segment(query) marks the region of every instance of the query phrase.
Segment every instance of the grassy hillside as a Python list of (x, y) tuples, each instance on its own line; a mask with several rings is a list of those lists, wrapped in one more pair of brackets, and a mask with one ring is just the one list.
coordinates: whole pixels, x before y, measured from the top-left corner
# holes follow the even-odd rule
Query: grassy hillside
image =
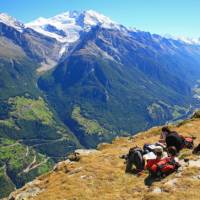
[(115, 137), (117, 134), (107, 129), (97, 121), (98, 120), (88, 118), (88, 113), (83, 111), (79, 106), (75, 106), (72, 111), (71, 118), (72, 119), (67, 122), (70, 125), (71, 129), (76, 136), (79, 140), (81, 144), (85, 147), (89, 148), (93, 147), (94, 148), (100, 143), (106, 141), (111, 141), (115, 134)]
[(87, 135), (88, 134), (98, 134), (99, 136), (103, 134), (105, 134), (106, 130), (99, 125), (97, 121), (92, 120), (88, 119), (81, 115), (81, 111), (80, 107), (75, 107), (72, 112), (72, 119), (76, 120), (84, 129)]
[(0, 101), (1, 108), (0, 111), (0, 167), (1, 171), (0, 180), (0, 187), (2, 191), (0, 197), (3, 197), (10, 193), (16, 187), (21, 187), (27, 182), (42, 174), (51, 170), (55, 162), (56, 161), (65, 159), (68, 153), (80, 146), (76, 139), (61, 122), (58, 121), (53, 113), (45, 102), (41, 97), (37, 98), (31, 98), (29, 94), (24, 96), (20, 96), (12, 97), (7, 100)]
[(52, 160), (41, 154), (38, 154), (33, 148), (23, 145), (16, 141), (9, 139), (4, 138), (0, 138), (0, 186), (1, 184), (0, 191), (0, 197), (4, 197), (14, 190), (15, 187), (19, 188), (19, 187), (23, 186), (26, 182), (30, 181), (34, 178), (38, 176), (51, 170), (54, 164), (53, 160)]
[[(20, 141), (27, 145), (32, 146), (38, 151), (51, 157), (57, 159), (64, 157), (66, 153), (74, 150), (78, 144), (77, 140), (64, 125), (57, 120), (55, 114), (50, 110), (48, 106), (41, 97), (35, 99), (28, 97), (22, 96), (19, 96), (11, 98), (6, 102), (2, 102), (5, 108), (2, 111), (2, 116), (6, 115), (0, 120), (0, 128), (2, 137), (6, 136), (7, 137)], [(5, 114), (5, 110), (7, 108), (7, 113)], [(52, 150), (52, 146), (54, 147)]]
[[(192, 155), (191, 150), (182, 150), (179, 156), (180, 161), (183, 167), (178, 172), (171, 175), (160, 181), (151, 183), (151, 180), (148, 179), (148, 173), (146, 172), (139, 176), (132, 174), (125, 174), (125, 168), (124, 161), (118, 157), (128, 152), (129, 148), (137, 145), (142, 147), (144, 143), (152, 143), (158, 141), (161, 127), (155, 127), (145, 132), (141, 132), (135, 136), (127, 138), (118, 138), (113, 141), (112, 144), (100, 144), (97, 151), (91, 151), (91, 153), (82, 153), (81, 158), (79, 162), (62, 162), (58, 164), (54, 171), (40, 177), (30, 185), (26, 185), (25, 187), (13, 194), (16, 200), (20, 199), (23, 195), (27, 199), (41, 200), (46, 199), (52, 200), (57, 199), (66, 199), (70, 200), (74, 199), (79, 200), (89, 200), (93, 199), (98, 200), (132, 199), (139, 200), (160, 200), (158, 199), (166, 200), (170, 199), (175, 200), (186, 199), (198, 200), (200, 183), (198, 177), (199, 176), (200, 164), (199, 156)], [(171, 126), (171, 128), (186, 136), (193, 136), (197, 137), (195, 145), (199, 143), (200, 139), (199, 131), (200, 123), (199, 115), (195, 115), (192, 119), (183, 122), (175, 126)], [(190, 159), (189, 164), (184, 164), (183, 159), (186, 158)], [(30, 192), (34, 189), (37, 192)]]

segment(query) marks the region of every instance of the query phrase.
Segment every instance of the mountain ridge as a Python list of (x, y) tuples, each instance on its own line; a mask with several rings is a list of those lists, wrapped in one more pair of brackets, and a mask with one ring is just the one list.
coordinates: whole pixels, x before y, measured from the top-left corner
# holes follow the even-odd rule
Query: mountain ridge
[(4, 23), (13, 27), (17, 29), (17, 30), (21, 32), (23, 31), (24, 27), (23, 23), (20, 22), (14, 18), (5, 13), (0, 13), (0, 22)]
[[(136, 28), (130, 27), (131, 28), (126, 27), (119, 23), (113, 21), (108, 17), (100, 13), (93, 10), (77, 11), (73, 10), (75, 11), (68, 11), (61, 13), (49, 18), (40, 17), (35, 20), (31, 22), (25, 23), (23, 23), (12, 17), (6, 13), (0, 13), (0, 22), (7, 23), (7, 26), (10, 22), (10, 26), (12, 26), (19, 30), (19, 31), (23, 31), (23, 28), (27, 28), (31, 27), (37, 31), (38, 32), (41, 32), (42, 26), (43, 26), (53, 19), (55, 24), (56, 24), (56, 19), (62, 22), (62, 21), (66, 22), (66, 26), (70, 21), (71, 20), (72, 21), (76, 20), (77, 17), (83, 16), (83, 18), (93, 18), (94, 21), (90, 20), (86, 21), (85, 25), (86, 24), (91, 25), (89, 26), (103, 25), (104, 28), (116, 28), (122, 30), (127, 30), (135, 32), (140, 31), (140, 32), (144, 32), (146, 31), (137, 30)], [(180, 41), (191, 45), (199, 45), (199, 39), (191, 38), (184, 36), (173, 36), (169, 34), (162, 35), (164, 36), (158, 35), (163, 38)], [(157, 35), (159, 34), (151, 33), (153, 35)], [(38, 31), (37, 30), (40, 26), (40, 30)], [(55, 35), (51, 37), (57, 38), (55, 36)], [(68, 23), (67, 17), (68, 19), (69, 17), (69, 21)], [(43, 33), (44, 35), (48, 33)], [(84, 24), (84, 22), (81, 23)], [(17, 26), (14, 25), (16, 24)]]
[[(57, 15), (53, 17), (47, 18), (39, 18), (32, 22), (27, 23), (26, 26), (35, 28), (37, 30), (38, 27), (42, 28), (42, 25), (48, 24), (48, 20), (51, 21), (51, 19), (55, 19), (54, 23), (56, 24), (56, 20), (57, 18), (58, 22), (61, 20), (65, 21), (67, 26), (67, 21), (65, 18), (65, 17), (71, 19), (71, 20), (75, 18), (75, 22), (76, 20), (76, 18), (80, 18), (81, 15), (84, 18), (82, 19), (87, 18), (87, 14), (89, 17), (89, 18), (93, 18), (94, 21), (90, 20), (87, 23), (87, 19), (85, 24), (96, 26), (97, 25), (101, 25), (105, 28), (114, 28), (126, 31), (127, 30), (135, 32), (139, 31), (142, 32), (144, 32), (136, 29), (137, 28), (129, 28), (124, 26), (119, 23), (113, 21), (109, 18), (104, 15), (93, 10), (87, 10), (85, 11), (68, 11)], [(161, 37), (168, 39), (177, 40), (178, 40), (182, 42), (195, 45), (199, 45), (199, 40), (197, 39), (185, 37), (174, 36), (168, 35), (167, 34)], [(84, 26), (84, 22), (83, 23), (82, 21), (81, 26)], [(80, 20), (78, 19), (77, 21), (79, 22)], [(155, 35), (157, 34), (153, 34), (151, 35)], [(41, 23), (40, 21), (41, 19)]]

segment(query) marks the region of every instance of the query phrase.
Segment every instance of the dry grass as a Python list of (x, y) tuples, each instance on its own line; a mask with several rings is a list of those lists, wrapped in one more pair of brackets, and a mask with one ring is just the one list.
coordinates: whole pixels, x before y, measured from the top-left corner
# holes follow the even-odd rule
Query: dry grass
[[(67, 163), (62, 163), (58, 170), (43, 176), (38, 179), (41, 181), (40, 186), (44, 191), (32, 199), (43, 200), (62, 200), (119, 200), (168, 200), (184, 200), (188, 199), (193, 200), (199, 200), (200, 198), (199, 192), (200, 184), (200, 180), (192, 178), (199, 173), (199, 168), (187, 168), (187, 171), (183, 171), (181, 177), (174, 173), (161, 181), (153, 183), (150, 187), (146, 186), (144, 182), (148, 175), (147, 173), (143, 173), (140, 177), (132, 174), (127, 174), (123, 171), (125, 170), (124, 160), (120, 159), (119, 156), (128, 152), (129, 148), (137, 145), (142, 147), (144, 143), (152, 143), (158, 141), (159, 137), (160, 129), (158, 126), (157, 128), (153, 128), (148, 131), (141, 133), (134, 137), (130, 138), (118, 138), (111, 143), (113, 144), (103, 144), (99, 146), (99, 153), (94, 153), (87, 156), (82, 156), (79, 162), (66, 164)], [(193, 119), (178, 127), (173, 127), (173, 130), (175, 130), (186, 136), (190, 136), (191, 135), (197, 137), (196, 144), (200, 141), (200, 120), (196, 119)], [(190, 150), (184, 150), (181, 154), (182, 158), (197, 159), (197, 156), (192, 155)], [(167, 182), (174, 179), (177, 179), (176, 184), (169, 186)], [(156, 187), (161, 188), (162, 192), (158, 193), (152, 192)]]

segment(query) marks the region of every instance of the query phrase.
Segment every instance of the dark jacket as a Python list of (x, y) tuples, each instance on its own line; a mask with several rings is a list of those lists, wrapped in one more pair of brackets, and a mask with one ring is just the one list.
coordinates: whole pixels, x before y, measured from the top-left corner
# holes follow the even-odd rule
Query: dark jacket
[(176, 132), (172, 132), (170, 133), (166, 136), (166, 141), (167, 147), (174, 146), (176, 147), (178, 153), (184, 146), (184, 138), (181, 136)]

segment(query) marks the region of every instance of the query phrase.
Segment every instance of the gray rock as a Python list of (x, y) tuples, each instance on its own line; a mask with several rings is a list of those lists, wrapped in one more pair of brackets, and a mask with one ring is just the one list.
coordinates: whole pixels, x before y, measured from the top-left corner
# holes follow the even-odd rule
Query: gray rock
[(82, 167), (78, 167), (80, 168), (77, 168), (69, 172), (68, 174), (71, 175), (75, 174), (81, 171), (82, 169)]
[(95, 149), (79, 149), (75, 150), (75, 153), (79, 153), (81, 155), (87, 155), (97, 153), (99, 153), (99, 151)]
[(158, 187), (154, 188), (152, 192), (155, 193), (161, 193), (162, 191), (162, 189)]
[(197, 176), (193, 176), (193, 179), (200, 179), (200, 175), (195, 175)]
[(44, 190), (42, 189), (41, 189), (38, 187), (31, 187), (33, 188), (29, 188), (26, 190), (21, 192), (14, 197), (12, 195), (12, 200), (14, 199), (15, 200), (26, 200), (32, 198), (30, 197), (34, 197), (36, 196)]

